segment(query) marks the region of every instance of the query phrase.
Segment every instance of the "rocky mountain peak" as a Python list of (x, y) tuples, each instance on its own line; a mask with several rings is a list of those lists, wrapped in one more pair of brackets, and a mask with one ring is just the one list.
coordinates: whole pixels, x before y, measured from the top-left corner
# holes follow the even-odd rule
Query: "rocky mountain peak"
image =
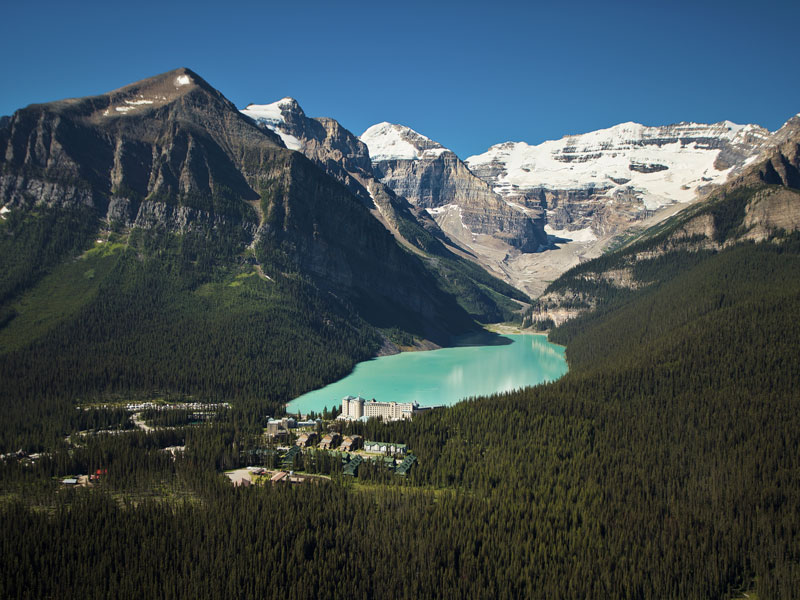
[(276, 125), (305, 117), (305, 114), (300, 105), (294, 98), (289, 97), (285, 97), (277, 101), (269, 104), (250, 104), (241, 111), (255, 120), (265, 123), (269, 123)]
[(444, 153), (452, 153), (446, 148), (440, 144), (406, 126), (383, 122), (370, 127), (361, 134), (360, 138), (369, 148), (371, 158), (373, 162), (396, 160), (414, 160), (435, 158)]
[[(134, 222), (137, 215), (154, 203), (233, 215), (237, 218), (251, 214), (251, 208), (238, 199), (253, 201), (259, 197), (246, 178), (251, 175), (240, 167), (244, 154), (266, 156), (274, 151), (284, 152), (275, 134), (260, 130), (241, 114), (231, 102), (190, 69), (181, 68), (134, 83), (101, 95), (34, 105), (17, 111), (5, 128), (0, 128), (0, 144), (5, 170), (0, 179), (0, 203), (9, 206), (25, 206), (34, 198), (36, 203), (64, 206), (83, 204), (107, 211), (117, 220)], [(125, 210), (113, 212), (112, 207), (125, 203)]]
[(183, 102), (186, 98), (191, 98), (190, 103), (200, 98), (223, 104), (226, 109), (234, 107), (225, 97), (189, 68), (180, 68), (156, 76), (139, 81), (97, 96), (62, 100), (40, 105), (33, 105), (28, 108), (35, 109), (44, 105), (48, 111), (60, 112), (74, 118), (82, 118), (98, 124), (113, 119), (143, 115), (170, 105)]
[(269, 104), (250, 104), (240, 111), (255, 121), (260, 125), (272, 131), (280, 136), (287, 148), (297, 151), (302, 151), (303, 147), (302, 138), (307, 137), (314, 137), (314, 133), (310, 130), (308, 118), (297, 101), (290, 97), (285, 97), (280, 100)]

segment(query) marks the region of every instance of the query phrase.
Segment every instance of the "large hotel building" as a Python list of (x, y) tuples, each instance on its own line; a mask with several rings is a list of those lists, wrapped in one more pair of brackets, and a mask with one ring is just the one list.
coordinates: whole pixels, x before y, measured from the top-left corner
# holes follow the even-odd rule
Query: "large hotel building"
[(338, 418), (346, 420), (356, 420), (364, 417), (369, 418), (376, 417), (380, 417), (385, 421), (405, 419), (411, 419), (414, 411), (420, 409), (416, 403), (380, 402), (374, 400), (366, 400), (359, 396), (347, 396), (342, 399), (342, 408), (341, 413)]

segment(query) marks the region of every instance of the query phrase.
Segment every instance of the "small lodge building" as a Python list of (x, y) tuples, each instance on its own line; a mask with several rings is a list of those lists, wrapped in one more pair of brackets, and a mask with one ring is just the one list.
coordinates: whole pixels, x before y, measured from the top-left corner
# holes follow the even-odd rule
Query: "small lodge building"
[(308, 432), (300, 435), (295, 442), (296, 446), (303, 448), (307, 448), (313, 446), (316, 441), (318, 437), (316, 432)]
[(363, 445), (363, 440), (362, 436), (358, 435), (351, 435), (353, 436), (348, 436), (343, 439), (341, 444), (338, 450), (345, 452), (351, 452), (360, 449)]
[(296, 455), (300, 454), (301, 450), (299, 446), (295, 445), (297, 446), (292, 446), (282, 459), (281, 466), (285, 469), (291, 469), (294, 463), (294, 459)]
[(329, 450), (337, 448), (341, 441), (341, 435), (336, 432), (332, 432), (325, 435), (322, 439), (319, 444), (319, 448)]
[(395, 474), (399, 476), (406, 476), (409, 471), (417, 459), (413, 454), (408, 454), (404, 459), (395, 469)]
[(284, 471), (279, 471), (273, 475), (270, 479), (271, 483), (275, 484), (282, 481), (287, 481), (288, 473)]

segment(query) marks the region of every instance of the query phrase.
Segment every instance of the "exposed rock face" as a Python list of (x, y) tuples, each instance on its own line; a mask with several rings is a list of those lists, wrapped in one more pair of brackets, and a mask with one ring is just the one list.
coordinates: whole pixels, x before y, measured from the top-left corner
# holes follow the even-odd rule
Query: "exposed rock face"
[(755, 125), (737, 125), (728, 121), (711, 125), (684, 123), (662, 127), (648, 127), (634, 123), (624, 123), (608, 129), (563, 138), (533, 146), (520, 142), (510, 142), (491, 147), (486, 153), (468, 158), (466, 162), (472, 171), (506, 199), (527, 206), (540, 206), (547, 210), (547, 222), (555, 229), (572, 231), (590, 228), (598, 235), (612, 234), (625, 228), (634, 221), (649, 217), (655, 210), (673, 203), (690, 201), (741, 168), (748, 159), (752, 160), (769, 141), (770, 131)]
[(257, 202), (259, 195), (248, 182), (242, 159), (245, 154), (268, 155), (282, 151), (278, 136), (264, 134), (238, 113), (233, 105), (189, 69), (180, 69), (99, 96), (30, 106), (17, 112), (0, 132), (0, 147), (3, 151), (3, 169), (0, 181), (0, 203), (12, 208), (34, 204), (64, 206), (88, 204), (105, 213), (110, 198), (124, 197), (134, 204), (149, 200), (257, 222), (258, 218), (247, 202)]
[(755, 161), (752, 165), (744, 169), (740, 177), (736, 179), (736, 184), (750, 184), (759, 182), (787, 186), (800, 190), (800, 115), (796, 115), (787, 121), (784, 126), (772, 135), (759, 161)]
[(376, 175), (398, 194), (403, 196), (416, 206), (427, 209), (444, 231), (461, 242), (471, 246), (473, 236), (487, 235), (524, 252), (531, 252), (543, 249), (547, 244), (547, 237), (543, 230), (542, 211), (536, 206), (515, 206), (506, 202), (485, 183), (473, 175), (467, 167), (454, 153), (432, 140), (404, 126), (382, 123), (369, 128), (359, 137), (369, 148)]
[[(301, 152), (360, 199), (378, 221), (404, 246), (419, 256), (444, 287), (459, 298), (475, 317), (484, 320), (498, 320), (501, 310), (496, 297), (486, 291), (487, 285), (496, 292), (518, 299), (523, 299), (524, 295), (486, 277), (466, 260), (476, 258), (464, 253), (461, 235), (467, 234), (470, 242), (473, 234), (463, 227), (460, 214), (456, 213), (456, 235), (447, 236), (440, 226), (447, 219), (436, 221), (423, 207), (413, 204), (379, 179), (374, 169), (367, 146), (332, 118), (308, 118), (294, 99), (285, 98), (277, 102), (263, 105), (250, 105), (241, 111), (252, 118), (260, 127), (277, 133), (288, 146)], [(474, 218), (485, 217), (492, 208), (479, 206)], [(486, 192), (486, 184), (469, 175), (474, 184)], [(433, 153), (440, 153), (435, 143), (428, 141)]]
[(323, 168), (327, 173), (337, 179), (368, 204), (371, 203), (366, 181), (372, 179), (372, 168), (367, 147), (357, 138), (332, 118), (308, 118), (297, 101), (291, 98), (285, 98), (277, 102), (265, 105), (250, 104), (240, 112), (255, 120), (265, 130), (272, 131), (279, 135), (289, 149), (299, 151)]

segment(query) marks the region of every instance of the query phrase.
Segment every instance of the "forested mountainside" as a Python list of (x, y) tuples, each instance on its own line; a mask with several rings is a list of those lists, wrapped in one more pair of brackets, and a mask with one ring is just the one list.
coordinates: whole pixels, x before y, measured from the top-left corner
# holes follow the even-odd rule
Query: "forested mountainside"
[(371, 214), (368, 204), (301, 154), (286, 149), (277, 135), (256, 125), (195, 73), (182, 68), (96, 97), (60, 101), (21, 109), (0, 128), (1, 165), (0, 184), (0, 376), (3, 404), (2, 448), (9, 450), (21, 439), (55, 440), (74, 429), (74, 401), (113, 395), (141, 396), (168, 393), (241, 400), (238, 406), (252, 417), (281, 412), (285, 401), (346, 374), (356, 362), (372, 356), (381, 348), (427, 341), (446, 345), (459, 335), (479, 330), (474, 318), (488, 321), (508, 318), (525, 296), (442, 248), (440, 242), (409, 216), (407, 228), (431, 247), (431, 254), (410, 252)]
[[(59, 594), (179, 597), (411, 597), (477, 598), (564, 597), (794, 598), (800, 586), (800, 400), (798, 396), (800, 336), (800, 236), (775, 230), (766, 240), (735, 240), (716, 249), (685, 252), (645, 271), (649, 284), (633, 288), (553, 332), (552, 339), (565, 343), (571, 371), (558, 382), (512, 393), (471, 400), (400, 423), (351, 424), (351, 433), (409, 444), (419, 461), (405, 480), (382, 469), (363, 469), (357, 481), (340, 474), (340, 463), (309, 454), (305, 468), (331, 474), (331, 483), (232, 490), (217, 469), (248, 463), (262, 431), (224, 412), (213, 426), (90, 438), (71, 453), (59, 448), (32, 467), (3, 462), (2, 545), (2, 594), (10, 598)], [(107, 468), (107, 479), (91, 490), (59, 490), (51, 475)], [(159, 448), (185, 443), (186, 451), (174, 461)]]

